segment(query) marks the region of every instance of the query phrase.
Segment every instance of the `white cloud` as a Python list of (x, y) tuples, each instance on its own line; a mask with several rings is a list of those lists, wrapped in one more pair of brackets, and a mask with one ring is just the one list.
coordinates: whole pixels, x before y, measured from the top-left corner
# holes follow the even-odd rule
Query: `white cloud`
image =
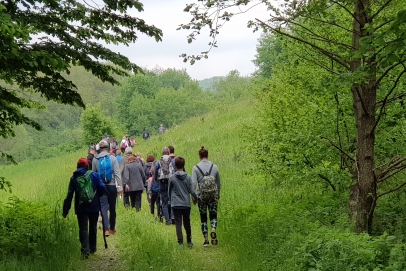
[(138, 41), (128, 47), (120, 46), (111, 49), (120, 52), (130, 58), (130, 60), (143, 67), (152, 68), (158, 65), (163, 68), (175, 68), (180, 69), (185, 68), (191, 77), (199, 80), (215, 76), (224, 76), (230, 71), (235, 69), (240, 71), (241, 75), (248, 75), (256, 69), (252, 62), (256, 53), (255, 49), (260, 33), (252, 33), (252, 29), (247, 28), (247, 21), (256, 17), (265, 17), (267, 12), (259, 7), (250, 11), (245, 14), (239, 15), (230, 21), (221, 29), (217, 39), (219, 48), (213, 48), (209, 55), (208, 59), (201, 60), (192, 65), (183, 62), (179, 55), (183, 53), (192, 54), (197, 54), (208, 49), (208, 44), (211, 40), (208, 36), (207, 31), (199, 36), (189, 45), (185, 37), (189, 34), (188, 30), (175, 30), (179, 25), (188, 23), (191, 19), (191, 14), (182, 11), (186, 5), (198, 0), (143, 0), (144, 12), (140, 13), (135, 11), (130, 14), (143, 19), (150, 25), (154, 25), (163, 31), (163, 41), (158, 43), (152, 38), (142, 35), (140, 36)]

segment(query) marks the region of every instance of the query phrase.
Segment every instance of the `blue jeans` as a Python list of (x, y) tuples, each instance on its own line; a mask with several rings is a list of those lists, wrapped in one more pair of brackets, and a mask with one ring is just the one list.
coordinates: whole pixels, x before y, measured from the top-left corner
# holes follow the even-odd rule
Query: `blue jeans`
[(99, 216), (98, 212), (85, 212), (81, 213), (77, 213), (77, 217), (79, 229), (79, 239), (81, 243), (81, 251), (83, 255), (88, 255), (91, 253), (95, 253), (97, 248), (96, 244), (97, 236), (97, 228), (98, 216)]
[[(105, 193), (101, 198), (101, 205), (103, 220), (103, 225), (104, 231), (111, 230), (115, 230), (116, 220), (116, 207), (117, 193), (117, 189), (115, 185), (106, 185), (106, 186), (108, 193), (108, 197)], [(108, 214), (108, 210), (109, 212), (109, 217)]]
[(166, 224), (169, 225), (171, 224), (171, 220), (169, 216), (169, 208), (168, 201), (169, 203), (168, 190), (168, 183), (167, 181), (165, 182), (160, 181), (160, 186), (159, 195), (161, 200), (162, 208), (163, 213), (166, 221)]

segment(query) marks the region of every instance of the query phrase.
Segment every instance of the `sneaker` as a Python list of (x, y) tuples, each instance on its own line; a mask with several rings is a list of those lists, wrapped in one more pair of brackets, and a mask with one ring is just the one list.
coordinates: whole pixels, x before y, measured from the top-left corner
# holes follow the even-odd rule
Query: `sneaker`
[(182, 248), (184, 247), (183, 243), (179, 243), (179, 247)]
[(208, 247), (209, 245), (209, 241), (207, 240), (205, 240), (203, 245), (204, 247)]
[(211, 241), (212, 245), (217, 245), (218, 243), (217, 236), (216, 238), (216, 233), (217, 232), (213, 231), (211, 233), (211, 239), (212, 239)]
[(112, 230), (109, 231), (110, 235), (112, 235), (116, 233), (116, 229)]
[(193, 247), (194, 243), (191, 241), (189, 242), (188, 243), (188, 247), (191, 247), (189, 248)]
[(106, 238), (107, 237), (110, 235), (110, 231), (108, 230), (106, 230), (104, 234), (105, 234)]

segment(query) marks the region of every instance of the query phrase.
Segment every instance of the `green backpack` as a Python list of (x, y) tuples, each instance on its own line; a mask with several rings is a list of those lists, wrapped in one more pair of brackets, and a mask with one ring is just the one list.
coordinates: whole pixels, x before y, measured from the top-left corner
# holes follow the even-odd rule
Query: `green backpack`
[(85, 175), (80, 176), (76, 178), (77, 184), (77, 193), (79, 196), (79, 204), (84, 203), (90, 203), (92, 202), (95, 195), (95, 193), (92, 186), (92, 181), (90, 177), (90, 176), (92, 172), (91, 170), (88, 170)]

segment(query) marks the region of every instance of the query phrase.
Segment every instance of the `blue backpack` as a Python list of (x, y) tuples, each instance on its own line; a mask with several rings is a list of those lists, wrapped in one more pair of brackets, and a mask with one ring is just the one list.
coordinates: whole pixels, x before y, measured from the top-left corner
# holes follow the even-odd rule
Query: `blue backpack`
[(151, 185), (151, 189), (152, 193), (157, 193), (159, 192), (159, 188), (160, 188), (159, 182), (155, 181), (154, 182), (154, 178), (152, 178)]
[(113, 171), (111, 161), (109, 155), (99, 158), (98, 171), (98, 173), (103, 183), (109, 183), (112, 179), (113, 181)]

